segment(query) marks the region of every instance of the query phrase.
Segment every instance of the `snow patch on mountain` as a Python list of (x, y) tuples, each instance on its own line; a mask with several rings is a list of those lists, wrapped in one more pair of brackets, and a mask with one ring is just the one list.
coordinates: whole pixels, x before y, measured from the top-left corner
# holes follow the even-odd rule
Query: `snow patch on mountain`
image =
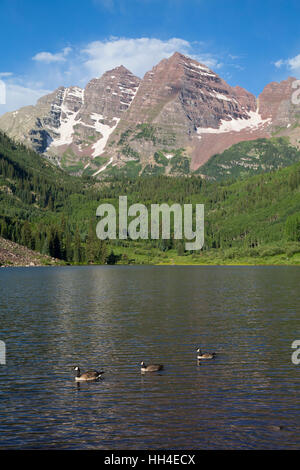
[(74, 96), (81, 99), (83, 98), (83, 94), (84, 90), (78, 87), (72, 87), (68, 93), (68, 96)]
[(233, 97), (233, 99), (225, 95), (214, 90), (211, 93), (210, 91), (210, 95), (220, 100), (224, 101), (233, 102), (237, 102)]
[(214, 73), (210, 72), (210, 70), (201, 66), (198, 66), (194, 64), (190, 63), (188, 64), (184, 63), (183, 65), (186, 70), (191, 71), (198, 74), (198, 75), (203, 76), (214, 77), (215, 75)]
[(259, 129), (263, 127), (267, 124), (271, 122), (271, 118), (266, 119), (262, 119), (261, 115), (256, 111), (250, 111), (247, 113), (250, 119), (243, 119), (243, 118), (227, 120), (221, 120), (221, 125), (217, 128), (197, 128), (197, 134), (201, 135), (202, 134), (206, 134), (210, 133), (213, 134), (217, 134), (233, 132), (239, 132), (243, 130), (249, 129), (252, 131)]
[(57, 109), (60, 108), (60, 126), (55, 129), (49, 128), (59, 134), (59, 137), (51, 141), (49, 147), (58, 147), (64, 145), (68, 145), (72, 143), (73, 139), (74, 130), (74, 126), (80, 122), (76, 119), (80, 111), (74, 111), (69, 108), (66, 102), (70, 96), (80, 100), (82, 103), (84, 94), (84, 90), (78, 87), (71, 87), (64, 90), (61, 107), (55, 104), (51, 105)]
[(103, 116), (100, 114), (94, 113), (92, 114), (91, 115), (91, 119), (96, 122), (95, 123), (94, 127), (97, 132), (101, 133), (102, 137), (93, 145), (92, 150), (93, 148), (93, 153), (92, 155), (94, 158), (100, 155), (104, 152), (105, 147), (109, 137), (116, 127), (120, 120), (120, 118), (113, 118), (114, 124), (111, 126), (104, 124), (99, 121), (103, 120)]
[(62, 107), (62, 111), (66, 114), (65, 118), (61, 120), (61, 124), (59, 129), (57, 129), (60, 135), (60, 137), (52, 141), (51, 146), (57, 147), (63, 145), (67, 145), (72, 143), (72, 138), (74, 131), (74, 126), (76, 123), (76, 118), (78, 114), (78, 112), (71, 112), (68, 110), (63, 106)]

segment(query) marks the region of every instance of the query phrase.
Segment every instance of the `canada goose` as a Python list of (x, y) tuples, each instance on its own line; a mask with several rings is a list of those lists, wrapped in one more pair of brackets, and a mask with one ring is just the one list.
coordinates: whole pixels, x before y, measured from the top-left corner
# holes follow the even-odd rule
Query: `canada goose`
[(141, 372), (154, 372), (159, 371), (163, 369), (163, 365), (159, 364), (151, 364), (147, 366), (146, 365), (144, 362), (141, 362)]
[(197, 358), (198, 360), (207, 359), (214, 359), (214, 358), (216, 354), (214, 353), (202, 353), (201, 349), (199, 348), (198, 347), (197, 352), (198, 353)]
[(77, 366), (73, 368), (76, 372), (75, 380), (78, 381), (90, 381), (99, 379), (104, 372), (104, 371), (99, 372), (95, 370), (90, 370), (82, 374), (80, 372), (80, 368)]

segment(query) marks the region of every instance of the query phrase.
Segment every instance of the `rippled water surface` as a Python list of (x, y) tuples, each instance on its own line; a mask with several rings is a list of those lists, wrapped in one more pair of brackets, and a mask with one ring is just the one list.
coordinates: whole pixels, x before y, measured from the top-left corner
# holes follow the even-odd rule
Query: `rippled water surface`
[[(11, 268), (0, 270), (0, 339), (6, 342), (7, 366), (0, 365), (0, 449), (189, 449), (298, 448), (300, 443), (300, 406), (299, 379), (300, 367), (291, 363), (291, 343), (300, 337), (300, 287), (300, 269), (295, 267), (119, 267)], [(106, 377), (97, 383), (75, 384), (72, 368), (76, 364), (83, 369), (104, 367)], [(142, 376), (139, 366), (141, 361), (163, 363), (166, 369), (160, 373)], [(203, 350), (216, 351), (217, 357), (198, 366), (195, 351), (199, 344)]]

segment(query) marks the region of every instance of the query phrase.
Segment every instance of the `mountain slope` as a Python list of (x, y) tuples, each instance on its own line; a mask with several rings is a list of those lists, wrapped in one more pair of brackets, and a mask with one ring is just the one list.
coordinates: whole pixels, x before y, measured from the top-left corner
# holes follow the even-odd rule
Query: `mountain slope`
[[(128, 195), (128, 204), (143, 203), (149, 208), (152, 203), (205, 204), (205, 236), (204, 255), (209, 254), (209, 262), (220, 262), (224, 259), (238, 259), (242, 256), (256, 257), (280, 253), (282, 263), (293, 253), (300, 253), (300, 163), (262, 175), (256, 175), (232, 182), (204, 180), (198, 176), (171, 178), (161, 175), (136, 178), (120, 177), (100, 182), (90, 179), (79, 179), (68, 175), (48, 162), (40, 156), (0, 134), (0, 236), (22, 244), (41, 252), (72, 263), (103, 262), (137, 262), (160, 263), (165, 258), (174, 257), (174, 250), (190, 258), (193, 263), (202, 261), (201, 254), (184, 254), (183, 243), (172, 238), (168, 240), (139, 240), (111, 241), (102, 245), (95, 235), (96, 209), (100, 203), (112, 203), (117, 208), (119, 195)], [(272, 145), (278, 146), (277, 139)]]
[[(154, 153), (159, 150), (164, 152), (171, 158), (175, 151), (180, 148), (184, 148), (186, 155), (190, 157), (194, 168), (201, 160), (206, 161), (212, 154), (203, 143), (205, 134), (210, 134), (209, 130), (214, 128), (217, 132), (222, 119), (226, 122), (243, 120), (251, 125), (256, 108), (256, 100), (254, 96), (241, 88), (232, 88), (216, 74), (205, 66), (179, 53), (175, 53), (172, 57), (163, 60), (149, 72), (145, 75), (129, 110), (125, 113), (111, 138), (115, 143), (110, 150), (116, 159), (126, 161), (126, 147), (131, 149), (138, 154), (142, 162), (153, 163)], [(145, 132), (141, 132), (141, 125), (145, 126)]]
[(300, 161), (300, 150), (290, 145), (288, 137), (273, 137), (269, 139), (259, 139), (252, 141), (241, 142), (232, 146), (221, 154), (214, 155), (202, 166), (195, 173), (218, 180), (246, 177), (251, 175), (273, 171), (291, 165), (296, 162)]
[(56, 260), (46, 255), (41, 255), (35, 251), (31, 250), (26, 247), (13, 242), (9, 240), (5, 239), (0, 236), (0, 267), (23, 266), (35, 266), (54, 265), (58, 264), (58, 260)]
[(300, 104), (292, 103), (294, 77), (279, 83), (273, 82), (267, 85), (258, 98), (241, 87), (231, 87), (221, 77), (204, 65), (179, 53), (175, 53), (171, 57), (160, 62), (140, 80), (123, 66), (118, 67), (105, 73), (102, 77), (91, 80), (83, 90), (77, 87), (60, 88), (39, 100), (36, 106), (29, 106), (0, 117), (0, 127), (12, 137), (24, 143), (71, 173), (78, 175), (87, 175), (99, 178), (106, 174), (114, 175), (119, 172), (125, 175), (158, 174), (179, 175), (190, 173), (203, 165), (214, 155), (219, 155), (237, 143), (276, 136), (289, 137), (291, 145), (300, 148)]
[(64, 171), (22, 144), (16, 143), (0, 131), (0, 193), (1, 215), (20, 220), (30, 218), (34, 213), (37, 218), (48, 217), (51, 212), (56, 206), (60, 207), (72, 194), (76, 193), (80, 194), (88, 191), (91, 184), (85, 178), (79, 179), (69, 175)]
[(77, 87), (60, 87), (52, 93), (39, 99), (36, 106), (26, 107), (12, 113), (7, 113), (0, 117), (0, 128), (11, 137), (25, 144), (37, 152), (46, 156), (68, 172), (78, 174), (94, 174), (103, 165), (103, 160), (98, 158), (103, 152), (109, 136), (115, 128), (119, 121), (121, 116), (129, 107), (139, 85), (140, 80), (124, 67), (120, 66), (104, 74), (101, 78), (91, 80), (84, 89)]

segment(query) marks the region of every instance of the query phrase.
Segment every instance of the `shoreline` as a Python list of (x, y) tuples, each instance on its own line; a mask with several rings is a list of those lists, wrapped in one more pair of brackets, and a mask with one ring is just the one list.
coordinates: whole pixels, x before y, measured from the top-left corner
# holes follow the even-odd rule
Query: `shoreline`
[(30, 265), (4, 265), (0, 266), (0, 269), (17, 268), (51, 268), (76, 267), (103, 267), (107, 266), (114, 267), (135, 266), (164, 267), (168, 266), (175, 267), (191, 267), (195, 266), (196, 267), (200, 266), (205, 267), (300, 267), (300, 263), (248, 263), (244, 262), (236, 263), (227, 263), (222, 263), (155, 263), (151, 264), (139, 263), (133, 263), (129, 264), (121, 263), (112, 265), (104, 264), (62, 264), (62, 263), (47, 265), (48, 264)]
[(262, 246), (255, 250), (233, 249), (224, 249), (206, 250), (199, 252), (187, 252), (179, 255), (174, 248), (163, 252), (157, 248), (150, 248), (132, 243), (122, 247), (116, 246), (109, 246), (114, 254), (112, 262), (106, 257), (107, 264), (87, 263), (86, 262), (76, 263), (51, 257), (18, 244), (9, 240), (0, 237), (0, 268), (19, 267), (24, 267), (28, 268), (32, 267), (75, 266), (103, 266), (107, 265), (126, 266), (132, 265), (137, 266), (300, 266), (300, 243), (287, 243), (283, 246), (272, 244), (266, 246)]

